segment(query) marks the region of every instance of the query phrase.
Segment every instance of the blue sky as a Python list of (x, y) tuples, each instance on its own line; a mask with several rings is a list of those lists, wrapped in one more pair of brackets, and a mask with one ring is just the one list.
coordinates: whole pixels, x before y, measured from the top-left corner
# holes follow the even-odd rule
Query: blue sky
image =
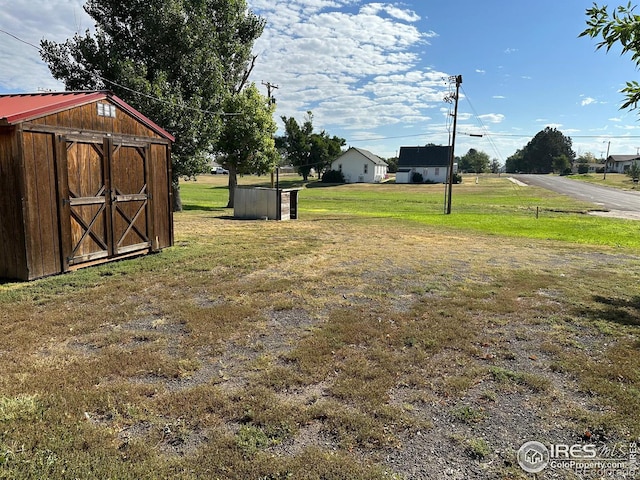
[[(470, 148), (480, 149), (502, 162), (546, 126), (553, 126), (572, 138), (575, 152), (604, 155), (610, 142), (610, 154), (636, 153), (640, 146), (640, 127), (638, 113), (618, 110), (623, 98), (618, 90), (639, 75), (629, 56), (620, 56), (618, 48), (608, 53), (595, 50), (595, 40), (577, 37), (585, 27), (585, 10), (593, 5), (591, 0), (539, 0), (531, 3), (520, 0), (461, 0), (457, 2), (430, 0), (390, 3), (355, 0), (247, 0), (252, 9), (267, 20), (267, 29), (254, 48), (258, 58), (252, 77), (266, 95), (265, 81), (276, 85), (277, 115), (293, 116), (303, 122), (306, 111), (313, 111), (315, 128), (346, 139), (348, 145), (364, 148), (384, 157), (394, 156), (401, 145), (448, 144), (451, 128), (450, 105), (443, 101), (452, 87), (449, 76), (463, 75), (455, 154), (463, 154)], [(0, 0), (0, 28), (36, 45), (42, 37), (60, 41), (93, 25), (82, 9), (83, 0)], [(51, 78), (36, 49), (0, 32), (0, 92), (20, 92), (63, 88)], [(468, 134), (484, 134), (481, 139)]]

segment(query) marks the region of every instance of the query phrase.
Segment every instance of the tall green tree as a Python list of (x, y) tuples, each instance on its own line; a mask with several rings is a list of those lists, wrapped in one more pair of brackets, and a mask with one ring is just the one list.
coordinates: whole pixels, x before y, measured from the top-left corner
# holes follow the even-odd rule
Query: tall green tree
[(506, 166), (508, 172), (535, 173), (539, 173), (546, 174), (554, 171), (554, 159), (565, 156), (570, 165), (575, 158), (575, 154), (572, 148), (572, 141), (570, 137), (565, 136), (555, 128), (547, 127), (545, 129), (537, 133), (535, 137), (523, 148), (507, 159)]
[(471, 148), (465, 155), (461, 157), (460, 162), (458, 166), (459, 170), (467, 172), (481, 173), (489, 170), (490, 160), (489, 155), (484, 152)]
[(576, 162), (582, 164), (599, 163), (599, 161), (592, 152), (586, 152), (577, 157)]
[(320, 178), (323, 171), (330, 167), (331, 163), (342, 153), (342, 148), (346, 143), (345, 139), (335, 136), (331, 137), (324, 130), (319, 133), (315, 133), (311, 135), (311, 142), (310, 161), (318, 174), (318, 178)]
[[(637, 8), (629, 1), (626, 6), (619, 6), (610, 13), (607, 6), (598, 6), (595, 2), (592, 8), (586, 9), (587, 21), (587, 28), (578, 36), (582, 37), (601, 38), (600, 42), (596, 45), (596, 49), (606, 48), (607, 53), (616, 43), (620, 45), (622, 54), (630, 53), (633, 62), (640, 68), (640, 16), (633, 12)], [(636, 109), (640, 100), (640, 84), (636, 81), (628, 81), (621, 91), (626, 96), (626, 100), (620, 108)]]
[(281, 117), (285, 127), (285, 133), (276, 139), (276, 144), (288, 161), (297, 168), (298, 172), (303, 176), (304, 181), (308, 181), (311, 170), (315, 168), (319, 175), (336, 158), (341, 154), (341, 147), (346, 144), (345, 139), (335, 136), (331, 137), (324, 131), (317, 133), (313, 133), (313, 113), (308, 111), (304, 122), (301, 126), (294, 117)]
[(265, 21), (248, 10), (246, 0), (88, 0), (84, 8), (95, 22), (95, 32), (87, 31), (61, 43), (45, 40), (41, 42), (42, 56), (55, 78), (64, 81), (67, 90), (94, 89), (109, 89), (161, 125), (177, 138), (172, 150), (175, 209), (180, 209), (179, 194), (179, 178), (194, 176), (206, 170), (208, 154), (212, 152), (222, 127), (221, 106), (226, 98), (241, 91), (255, 60), (251, 53), (254, 42), (263, 32)]
[(552, 167), (554, 172), (560, 174), (565, 174), (571, 172), (571, 163), (565, 154), (561, 154), (561, 155), (554, 157), (552, 161)]
[(311, 136), (313, 132), (312, 117), (311, 112), (307, 112), (305, 122), (301, 125), (297, 123), (296, 118), (281, 116), (285, 129), (284, 135), (280, 136), (276, 139), (276, 144), (283, 154), (283, 157), (292, 165), (296, 166), (298, 171), (306, 182), (312, 167), (311, 162)]
[(216, 146), (216, 152), (219, 156), (219, 160), (229, 171), (228, 183), (229, 187), (229, 197), (227, 207), (231, 209), (234, 205), (235, 191), (237, 184), (237, 174), (260, 174), (272, 171), (278, 162), (279, 158), (273, 137), (277, 129), (273, 116), (275, 105), (267, 98), (260, 94), (255, 84), (251, 84), (236, 95), (229, 96), (223, 105), (226, 111), (238, 113), (224, 117), (222, 131)]

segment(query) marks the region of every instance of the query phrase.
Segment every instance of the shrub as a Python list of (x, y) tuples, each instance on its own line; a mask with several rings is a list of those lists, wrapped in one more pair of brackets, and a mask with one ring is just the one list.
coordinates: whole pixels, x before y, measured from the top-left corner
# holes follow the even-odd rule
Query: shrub
[(417, 172), (413, 172), (411, 176), (411, 182), (414, 183), (423, 183), (424, 181), (423, 175), (421, 173)]
[(342, 171), (334, 170), (328, 170), (323, 173), (321, 182), (326, 183), (345, 183), (344, 175)]
[(453, 175), (452, 182), (454, 184), (461, 184), (462, 182), (462, 175), (458, 173), (456, 173)]
[(580, 174), (584, 174), (588, 173), (589, 169), (588, 165), (586, 164), (579, 164), (578, 167), (578, 173)]

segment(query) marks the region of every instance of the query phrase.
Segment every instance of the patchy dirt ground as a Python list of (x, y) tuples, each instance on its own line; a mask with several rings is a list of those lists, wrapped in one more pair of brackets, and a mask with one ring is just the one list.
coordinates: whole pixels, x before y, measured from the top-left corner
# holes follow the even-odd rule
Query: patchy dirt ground
[[(355, 241), (350, 232), (335, 232), (325, 236), (320, 252), (267, 267), (237, 278), (234, 285), (238, 292), (250, 291), (256, 286), (288, 280), (288, 287), (270, 294), (265, 301), (279, 304), (288, 295), (292, 303), (275, 308), (266, 305), (253, 329), (218, 345), (219, 354), (202, 353), (201, 368), (188, 378), (167, 383), (170, 390), (214, 382), (217, 389), (234, 396), (276, 368), (297, 370), (291, 355), (300, 343), (328, 326), (332, 310), (354, 310), (353, 322), (361, 321), (362, 314), (375, 316), (382, 325), (415, 313), (418, 304), (423, 322), (419, 328), (428, 330), (432, 320), (450, 317), (451, 324), (466, 321), (474, 337), (462, 348), (454, 341), (435, 350), (431, 358), (397, 368), (387, 365), (398, 378), (386, 393), (386, 404), (403, 412), (409, 420), (385, 424), (390, 440), (377, 445), (357, 438), (347, 441), (326, 424), (325, 417), (310, 418), (292, 434), (265, 448), (266, 454), (281, 457), (294, 456), (313, 446), (332, 453), (347, 449), (364, 463), (374, 462), (407, 479), (449, 478), (454, 479), (529, 478), (516, 462), (516, 451), (526, 441), (535, 440), (549, 444), (584, 444), (585, 431), (607, 431), (607, 442), (628, 442), (630, 432), (617, 425), (606, 423), (612, 402), (589, 390), (566, 362), (580, 362), (584, 354), (596, 358), (604, 356), (608, 346), (617, 342), (616, 335), (602, 332), (577, 314), (576, 304), (591, 300), (587, 292), (597, 283), (598, 271), (605, 273), (622, 262), (637, 270), (639, 258), (613, 253), (587, 253), (569, 249), (546, 249), (539, 243), (526, 245), (474, 243), (469, 239), (449, 238), (451, 261), (443, 266), (438, 247), (419, 248), (433, 239), (421, 234), (397, 236), (388, 231)], [(349, 357), (348, 351), (374, 349), (365, 339), (337, 347), (330, 360), (336, 371), (319, 381), (286, 382), (275, 389), (279, 402), (305, 409), (337, 397), (334, 386), (347, 364), (338, 357)], [(568, 470), (547, 470), (534, 478), (579, 478)], [(463, 312), (458, 316), (444, 307), (451, 298)], [(237, 433), (242, 424), (231, 418), (227, 430)], [(219, 302), (247, 301), (244, 295), (221, 298)], [(367, 410), (367, 401), (357, 403), (358, 410)], [(399, 348), (410, 351), (410, 341)], [(637, 322), (639, 311), (631, 312)]]
[[(516, 452), (526, 441), (569, 445), (595, 442), (598, 446), (627, 444), (640, 434), (639, 405), (640, 256), (613, 248), (587, 248), (563, 243), (449, 234), (417, 225), (399, 228), (391, 221), (357, 222), (326, 218), (292, 224), (230, 221), (218, 218), (202, 218), (217, 237), (200, 252), (192, 253), (204, 240), (184, 236), (167, 259), (172, 266), (150, 257), (155, 267), (136, 272), (136, 283), (111, 271), (77, 292), (68, 290), (64, 298), (49, 292), (12, 304), (12, 325), (5, 321), (5, 338), (21, 339), (0, 347), (5, 370), (1, 378), (4, 392), (45, 392), (74, 439), (87, 427), (97, 439), (83, 440), (88, 456), (110, 459), (113, 471), (133, 472), (133, 457), (149, 474), (143, 478), (314, 479), (579, 479), (568, 469), (548, 469), (531, 476), (517, 464)], [(8, 449), (24, 429), (20, 421), (0, 435), (0, 447)], [(32, 468), (33, 451), (24, 449), (24, 462), (14, 472)], [(42, 438), (59, 438), (60, 432), (47, 432)], [(93, 314), (80, 307), (91, 301)], [(46, 319), (35, 325), (27, 322), (32, 318)]]

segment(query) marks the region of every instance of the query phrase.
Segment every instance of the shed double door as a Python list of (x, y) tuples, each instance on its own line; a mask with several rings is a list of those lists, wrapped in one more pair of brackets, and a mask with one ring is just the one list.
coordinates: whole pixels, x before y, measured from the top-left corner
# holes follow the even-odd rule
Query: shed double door
[(67, 235), (63, 235), (65, 246), (66, 265), (70, 266), (102, 259), (115, 257), (150, 248), (152, 235), (149, 211), (150, 190), (148, 156), (149, 147), (144, 145), (131, 145), (114, 143), (111, 138), (105, 138), (102, 143), (73, 140), (66, 140), (66, 173), (68, 216), (62, 228), (67, 230)]

